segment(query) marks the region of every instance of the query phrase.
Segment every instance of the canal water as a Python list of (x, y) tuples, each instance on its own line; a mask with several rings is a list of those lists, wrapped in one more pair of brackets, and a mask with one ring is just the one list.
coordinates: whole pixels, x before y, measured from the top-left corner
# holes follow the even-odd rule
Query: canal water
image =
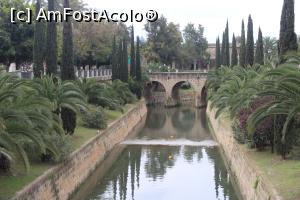
[(79, 189), (72, 199), (103, 200), (239, 200), (232, 183), (229, 172), (227, 170), (220, 154), (218, 145), (213, 140), (208, 130), (206, 121), (205, 110), (201, 110), (187, 107), (171, 108), (166, 109), (162, 107), (149, 107), (146, 122), (144, 127), (137, 136), (118, 145), (107, 158), (84, 184)]

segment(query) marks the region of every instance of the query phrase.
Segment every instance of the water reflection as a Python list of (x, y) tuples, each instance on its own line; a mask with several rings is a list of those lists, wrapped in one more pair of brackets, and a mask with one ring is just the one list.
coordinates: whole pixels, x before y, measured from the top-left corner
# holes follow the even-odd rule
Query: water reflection
[(190, 199), (209, 199), (236, 200), (237, 198), (230, 182), (230, 178), (222, 160), (216, 147), (209, 148), (197, 147), (175, 147), (161, 146), (157, 147), (137, 146), (129, 146), (121, 155), (118, 160), (112, 167), (108, 175), (96, 186), (94, 192), (86, 199), (107, 199), (122, 200), (131, 199), (154, 200), (152, 199), (180, 200), (185, 198)]
[[(231, 183), (229, 174), (226, 169), (224, 163), (216, 146), (193, 146), (179, 145), (175, 146), (163, 145), (145, 145), (129, 145), (123, 150), (121, 154), (111, 156), (117, 158), (103, 178), (99, 178), (95, 184), (88, 180), (86, 185), (90, 185), (90, 190), (85, 190), (83, 195), (75, 195), (74, 199), (109, 200), (179, 200), (186, 199), (191, 200), (196, 199), (211, 200), (215, 199), (222, 200), (236, 200), (238, 199)], [(152, 139), (156, 140), (169, 138), (187, 138), (195, 141), (199, 141), (212, 138), (203, 124), (205, 119), (199, 120), (205, 116), (201, 111), (194, 109), (175, 108), (168, 110), (151, 110), (148, 115), (156, 114), (147, 118), (146, 125), (137, 138), (144, 139), (150, 143)], [(164, 123), (156, 123), (159, 128), (154, 127), (154, 122), (160, 116)], [(97, 172), (91, 179), (97, 178)], [(164, 112), (164, 114), (159, 114), (159, 112)], [(109, 156), (107, 160), (111, 160)]]
[(200, 110), (195, 108), (189, 107), (180, 107), (169, 109), (162, 107), (150, 107), (148, 111), (145, 128), (141, 132), (138, 137), (138, 139), (146, 139), (150, 140), (157, 139), (185, 139), (195, 141), (201, 141), (211, 139), (211, 136), (207, 130), (206, 123), (205, 110)]

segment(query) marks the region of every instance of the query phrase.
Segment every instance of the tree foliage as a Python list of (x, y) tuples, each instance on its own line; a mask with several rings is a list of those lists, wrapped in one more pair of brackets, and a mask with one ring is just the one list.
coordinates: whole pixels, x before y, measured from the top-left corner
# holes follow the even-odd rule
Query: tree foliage
[(264, 48), (262, 32), (260, 28), (259, 29), (258, 38), (256, 43), (255, 58), (255, 63), (262, 65), (264, 65)]
[[(64, 22), (63, 23), (63, 45), (61, 67), (61, 76), (62, 80), (74, 80), (76, 79), (75, 74), (74, 64), (73, 49), (73, 34), (71, 21), (66, 21)], [(63, 127), (66, 132), (66, 133), (71, 135), (75, 133), (74, 132), (76, 127), (76, 114), (73, 110), (66, 107), (62, 107), (61, 110), (61, 116), (63, 123)], [(68, 8), (70, 7), (69, 0), (64, 0), (64, 8)]]
[(25, 8), (29, 8), (34, 10), (33, 5), (29, 4), (27, 1), (23, 0), (1, 0), (0, 13), (0, 63), (5, 64), (3, 65), (9, 66), (10, 63), (15, 62), (18, 68), (21, 64), (33, 61), (32, 60), (33, 54), (33, 44), (34, 26), (31, 24), (26, 24), (21, 22), (11, 23), (10, 12), (11, 8), (15, 8), (18, 10), (25, 10)]
[(264, 37), (263, 40), (264, 51), (264, 55), (265, 59), (264, 60), (266, 64), (271, 63), (271, 61), (278, 57), (278, 42), (276, 38), (274, 37)]
[(216, 41), (216, 66), (217, 68), (221, 66), (221, 52), (220, 47), (221, 49), (220, 45), (220, 41), (219, 36)]
[(299, 104), (298, 100), (299, 88), (299, 81), (300, 71), (297, 66), (300, 64), (299, 54), (289, 54), (285, 57), (286, 63), (281, 65), (275, 69), (270, 66), (241, 67), (237, 66), (232, 68), (226, 67), (222, 67), (212, 71), (209, 73), (206, 85), (209, 90), (209, 95), (210, 105), (216, 109), (216, 113), (215, 118), (219, 117), (223, 113), (228, 113), (234, 123), (235, 131), (244, 133), (244, 142), (250, 141), (254, 143), (255, 147), (262, 148), (270, 144), (273, 149), (274, 145), (284, 159), (286, 156), (297, 143), (299, 135), (298, 129), (299, 125)]
[(240, 46), (240, 50), (239, 61), (240, 66), (243, 66), (243, 68), (246, 64), (246, 44), (245, 31), (244, 20), (242, 20), (241, 38)]
[[(33, 68), (34, 76), (37, 77), (37, 78), (42, 76), (44, 71), (44, 63), (45, 43), (45, 25), (46, 25), (44, 21), (37, 21), (35, 22), (34, 37), (33, 58)], [(37, 15), (41, 7), (41, 0), (37, 0), (35, 10), (36, 8), (36, 15)]]
[[(47, 22), (46, 47), (46, 68), (47, 74), (54, 74), (54, 76), (57, 72), (57, 27), (56, 22), (52, 20), (53, 21)], [(48, 11), (55, 11), (55, 1), (53, 0), (48, 0)]]
[(246, 49), (246, 65), (248, 65), (253, 66), (254, 62), (254, 46), (253, 29), (253, 22), (251, 16), (252, 15), (249, 15), (248, 20), (247, 36)]
[(284, 0), (282, 10), (280, 26), (279, 46), (278, 50), (279, 50), (280, 63), (284, 62), (284, 58), (283, 56), (289, 51), (297, 51), (298, 46), (297, 43), (297, 36), (294, 29), (295, 24), (295, 20), (294, 5), (295, 4), (294, 0)]
[(131, 38), (130, 38), (131, 40), (130, 53), (131, 51), (130, 56), (130, 76), (133, 78), (137, 77), (136, 76), (136, 56), (135, 47), (135, 43), (134, 28), (132, 24), (131, 31)]
[(147, 44), (145, 50), (145, 55), (149, 61), (156, 62), (161, 62), (170, 65), (172, 65), (174, 61), (180, 60), (180, 53), (182, 38), (181, 33), (179, 29), (179, 25), (172, 23), (173, 22), (168, 23), (165, 17), (161, 16), (157, 21), (153, 22), (149, 22), (145, 25), (145, 29), (147, 33)]
[(208, 42), (204, 36), (204, 28), (202, 25), (198, 25), (197, 29), (194, 24), (190, 23), (188, 24), (187, 24), (183, 31), (183, 40), (184, 38), (183, 49), (184, 53), (188, 62), (192, 62), (195, 60), (202, 59), (205, 57), (205, 53), (208, 46)]
[(238, 65), (238, 60), (237, 45), (235, 36), (233, 33), (232, 43), (232, 47), (231, 62), (231, 66), (235, 66)]
[(230, 66), (230, 50), (229, 35), (229, 29), (228, 20), (226, 25), (225, 32), (225, 48), (224, 57), (225, 61), (224, 62), (226, 63), (223, 63), (227, 66)]
[(221, 62), (223, 66), (226, 66), (226, 36), (224, 31), (223, 33), (222, 40), (221, 55)]

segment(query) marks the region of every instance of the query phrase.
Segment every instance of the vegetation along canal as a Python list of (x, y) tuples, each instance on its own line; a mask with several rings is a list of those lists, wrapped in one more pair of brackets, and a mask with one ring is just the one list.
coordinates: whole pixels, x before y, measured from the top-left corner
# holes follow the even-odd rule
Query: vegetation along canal
[(195, 108), (187, 107), (170, 108), (166, 109), (161, 107), (149, 107), (147, 118), (144, 128), (132, 139), (128, 139), (116, 147), (107, 158), (73, 196), (72, 199), (88, 199), (92, 200), (109, 199), (132, 200), (130, 199), (153, 200), (165, 200), (200, 199), (211, 200), (215, 199), (222, 200), (235, 200), (239, 199), (231, 181), (229, 172), (227, 170), (223, 161), (216, 142), (214, 142), (206, 126), (206, 117), (204, 109), (200, 110)]

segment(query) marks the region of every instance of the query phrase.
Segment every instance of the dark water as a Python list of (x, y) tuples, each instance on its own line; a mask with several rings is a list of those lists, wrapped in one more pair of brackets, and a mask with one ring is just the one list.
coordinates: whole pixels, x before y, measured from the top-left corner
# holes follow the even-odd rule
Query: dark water
[(79, 190), (73, 199), (108, 200), (197, 200), (236, 200), (238, 199), (223, 161), (216, 143), (213, 140), (207, 129), (206, 124), (205, 110), (199, 110), (192, 108), (174, 108), (170, 109), (158, 108), (149, 108), (145, 126), (139, 134), (134, 139), (128, 140), (116, 148), (107, 159), (95, 172)]

